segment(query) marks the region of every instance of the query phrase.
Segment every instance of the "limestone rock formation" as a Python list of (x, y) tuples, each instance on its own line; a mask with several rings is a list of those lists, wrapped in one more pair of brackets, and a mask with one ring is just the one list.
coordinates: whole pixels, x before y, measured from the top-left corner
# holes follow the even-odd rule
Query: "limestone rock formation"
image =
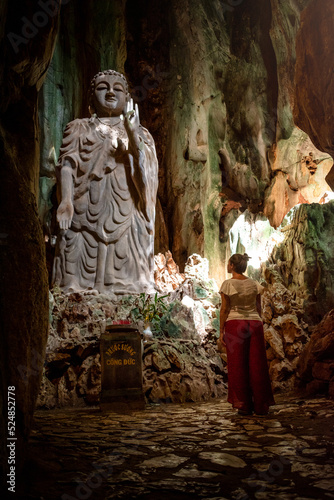
[[(117, 322), (127, 314), (131, 319), (131, 298), (127, 305), (112, 302), (108, 296), (84, 296), (78, 293), (66, 296), (59, 293), (55, 295), (53, 316), (47, 350), (46, 365), (38, 402), (39, 407), (72, 406), (83, 406), (89, 404), (98, 404), (101, 390), (101, 372), (99, 348), (99, 340), (106, 323)], [(160, 400), (177, 402), (198, 401), (214, 397), (220, 397), (226, 392), (226, 369), (216, 349), (214, 336), (209, 339), (205, 330), (205, 325), (201, 317), (196, 317), (196, 305), (190, 297), (191, 305), (186, 307), (180, 302), (174, 301), (167, 319), (162, 318), (165, 326), (161, 327), (167, 335), (145, 343), (143, 360), (144, 370), (144, 389), (147, 400), (152, 402)]]
[(27, 26), (40, 9), (33, 0), (24, 0), (15, 4), (6, 0), (0, 3), (0, 21), (1, 58), (0, 67), (0, 210), (1, 214), (0, 235), (0, 276), (1, 315), (0, 328), (1, 346), (0, 363), (1, 367), (0, 420), (0, 484), (8, 486), (6, 482), (8, 471), (7, 454), (8, 421), (7, 417), (8, 387), (15, 387), (16, 418), (15, 422), (17, 491), (19, 487), (20, 468), (25, 456), (26, 444), (32, 421), (33, 412), (41, 379), (48, 325), (48, 286), (45, 259), (44, 239), (42, 233), (37, 210), (39, 166), (39, 144), (37, 103), (38, 93), (42, 85), (53, 53), (58, 21), (57, 10), (52, 17), (46, 16), (47, 24), (41, 29), (34, 26), (32, 31)]
[(184, 282), (185, 278), (184, 274), (179, 272), (179, 268), (173, 259), (170, 251), (168, 251), (164, 254), (160, 253), (154, 257), (154, 276), (155, 282), (157, 287), (160, 292), (170, 292), (178, 288), (180, 284)]
[(170, 250), (164, 255), (159, 253), (155, 258), (155, 276), (157, 289), (161, 292), (172, 291), (176, 293), (171, 294), (171, 299), (176, 301), (175, 306), (171, 308), (168, 314), (169, 318), (162, 318), (162, 329), (168, 320), (170, 320), (169, 331), (179, 331), (178, 336), (185, 338), (190, 338), (199, 335), (203, 341), (209, 331), (218, 331), (218, 316), (217, 311), (220, 301), (220, 297), (218, 291), (218, 285), (214, 279), (209, 278), (209, 261), (197, 254), (193, 254), (187, 259), (184, 273), (179, 273), (179, 269), (173, 259)]
[(174, 342), (167, 341), (153, 342), (145, 344), (143, 363), (144, 367), (143, 378), (145, 396), (149, 402), (170, 402), (177, 403), (201, 401), (224, 396), (226, 392), (226, 370), (221, 359), (214, 346), (203, 347), (197, 342), (178, 341)]
[[(294, 117), (296, 124), (306, 132), (317, 147), (333, 156), (334, 152), (334, 146), (333, 141), (334, 129), (332, 117), (332, 112), (334, 104), (334, 85), (332, 75), (332, 62), (334, 54), (333, 41), (334, 3), (329, 0), (322, 0), (321, 5), (315, 0), (311, 0), (301, 14), (301, 23), (296, 40), (296, 61), (294, 95)], [(330, 177), (330, 183), (333, 188), (333, 173)]]
[(328, 393), (334, 398), (334, 310), (331, 310), (313, 330), (309, 341), (300, 355), (297, 368), (301, 387), (304, 387), (309, 394), (324, 393)]
[(272, 168), (274, 176), (270, 186), (266, 191), (265, 198), (265, 204), (263, 212), (268, 218), (273, 227), (277, 228), (282, 222), (286, 214), (295, 206), (301, 203), (307, 204), (316, 203), (323, 203), (328, 201), (332, 195), (330, 186), (325, 179), (331, 170), (333, 163), (332, 158), (318, 150), (311, 142), (307, 135), (295, 128), (289, 140), (281, 140), (276, 150), (272, 164)]
[[(64, 294), (60, 289), (54, 288), (51, 297), (52, 309), (45, 367), (38, 403), (39, 407), (72, 406), (80, 406), (98, 403), (101, 389), (100, 337), (107, 325), (127, 323), (131, 323), (142, 332), (147, 312), (145, 304), (153, 304), (155, 299), (163, 301), (165, 307), (155, 307), (160, 319), (152, 319), (151, 326), (154, 337), (151, 342), (146, 342), (143, 360), (145, 393), (148, 401), (155, 401), (160, 398), (165, 401), (197, 401), (213, 397), (220, 397), (226, 391), (226, 364), (217, 352), (216, 345), (216, 337), (219, 326), (218, 317), (219, 297), (217, 284), (208, 275), (209, 266), (207, 260), (195, 255), (189, 257), (184, 274), (180, 274), (170, 252), (155, 257), (157, 287), (164, 290), (160, 296), (128, 295), (117, 299), (109, 295), (82, 293)], [(170, 292), (166, 294), (166, 287), (171, 288)]]
[(334, 307), (334, 260), (331, 248), (332, 230), (334, 222), (334, 201), (323, 205), (315, 204), (297, 206), (293, 215), (281, 230), (285, 236), (284, 240), (279, 243), (271, 254), (270, 262), (276, 262), (276, 268), (281, 277), (281, 281), (299, 303), (304, 312), (304, 319), (307, 324), (314, 325), (320, 322), (324, 315)]
[(303, 311), (302, 304), (297, 302), (294, 297), (293, 293), (286, 288), (280, 275), (273, 267), (267, 267), (265, 274), (267, 282), (267, 289), (262, 296), (262, 317), (264, 324), (264, 334), (267, 345), (267, 357), (269, 364), (269, 370), (273, 388), (275, 390), (280, 390), (293, 389), (295, 383), (296, 373), (296, 367), (300, 353), (309, 339), (308, 327), (303, 318)]

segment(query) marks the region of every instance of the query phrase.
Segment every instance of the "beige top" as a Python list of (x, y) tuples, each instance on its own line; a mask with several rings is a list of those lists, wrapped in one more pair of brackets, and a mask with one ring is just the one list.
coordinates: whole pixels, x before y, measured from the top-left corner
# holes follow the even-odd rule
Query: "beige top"
[(256, 308), (256, 299), (257, 295), (263, 293), (264, 287), (254, 280), (250, 278), (244, 280), (234, 279), (232, 278), (223, 282), (219, 292), (229, 296), (231, 308), (226, 321), (238, 319), (255, 320), (261, 320)]

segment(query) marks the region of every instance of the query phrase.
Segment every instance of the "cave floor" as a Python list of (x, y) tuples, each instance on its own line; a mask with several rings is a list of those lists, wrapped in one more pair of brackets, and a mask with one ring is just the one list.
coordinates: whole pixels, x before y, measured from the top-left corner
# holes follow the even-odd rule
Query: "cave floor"
[(201, 403), (147, 405), (145, 410), (122, 415), (117, 413), (103, 413), (97, 408), (82, 409), (40, 410), (35, 413), (35, 422), (29, 445), (29, 454), (24, 473), (24, 500), (125, 499), (133, 498), (158, 500), (196, 498), (216, 500), (231, 499), (241, 500), (252, 499), (297, 499), (301, 500), (334, 498), (334, 402), (327, 399), (300, 399), (287, 395), (276, 395), (276, 404), (267, 416), (240, 417), (223, 399)]

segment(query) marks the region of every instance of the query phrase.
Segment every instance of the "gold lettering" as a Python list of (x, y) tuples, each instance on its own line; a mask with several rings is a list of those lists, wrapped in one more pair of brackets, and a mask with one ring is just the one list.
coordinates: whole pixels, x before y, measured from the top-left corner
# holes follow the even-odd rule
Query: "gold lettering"
[(116, 352), (121, 350), (124, 351), (128, 352), (131, 356), (134, 356), (136, 353), (132, 347), (128, 344), (115, 344), (112, 346), (110, 346), (106, 352), (106, 355), (110, 356)]
[(115, 365), (117, 366), (122, 365), (122, 359), (108, 359), (107, 361), (107, 365), (110, 366), (115, 366)]
[(123, 362), (124, 365), (135, 365), (135, 360), (131, 358), (127, 359), (124, 359)]

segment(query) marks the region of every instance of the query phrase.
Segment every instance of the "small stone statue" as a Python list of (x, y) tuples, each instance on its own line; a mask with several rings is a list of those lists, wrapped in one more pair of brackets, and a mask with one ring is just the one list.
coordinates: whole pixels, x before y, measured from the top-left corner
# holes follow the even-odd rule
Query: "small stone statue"
[(154, 141), (149, 132), (140, 125), (138, 107), (130, 98), (125, 77), (116, 71), (108, 70), (99, 73), (92, 79), (90, 93), (90, 106), (91, 118), (77, 119), (69, 123), (65, 130), (57, 168), (58, 191), (60, 202), (57, 212), (57, 219), (60, 225), (53, 276), (54, 283), (59, 285), (65, 292), (88, 291), (111, 294), (154, 292), (153, 266), (154, 262), (154, 229), (156, 196), (158, 181), (158, 166)]

